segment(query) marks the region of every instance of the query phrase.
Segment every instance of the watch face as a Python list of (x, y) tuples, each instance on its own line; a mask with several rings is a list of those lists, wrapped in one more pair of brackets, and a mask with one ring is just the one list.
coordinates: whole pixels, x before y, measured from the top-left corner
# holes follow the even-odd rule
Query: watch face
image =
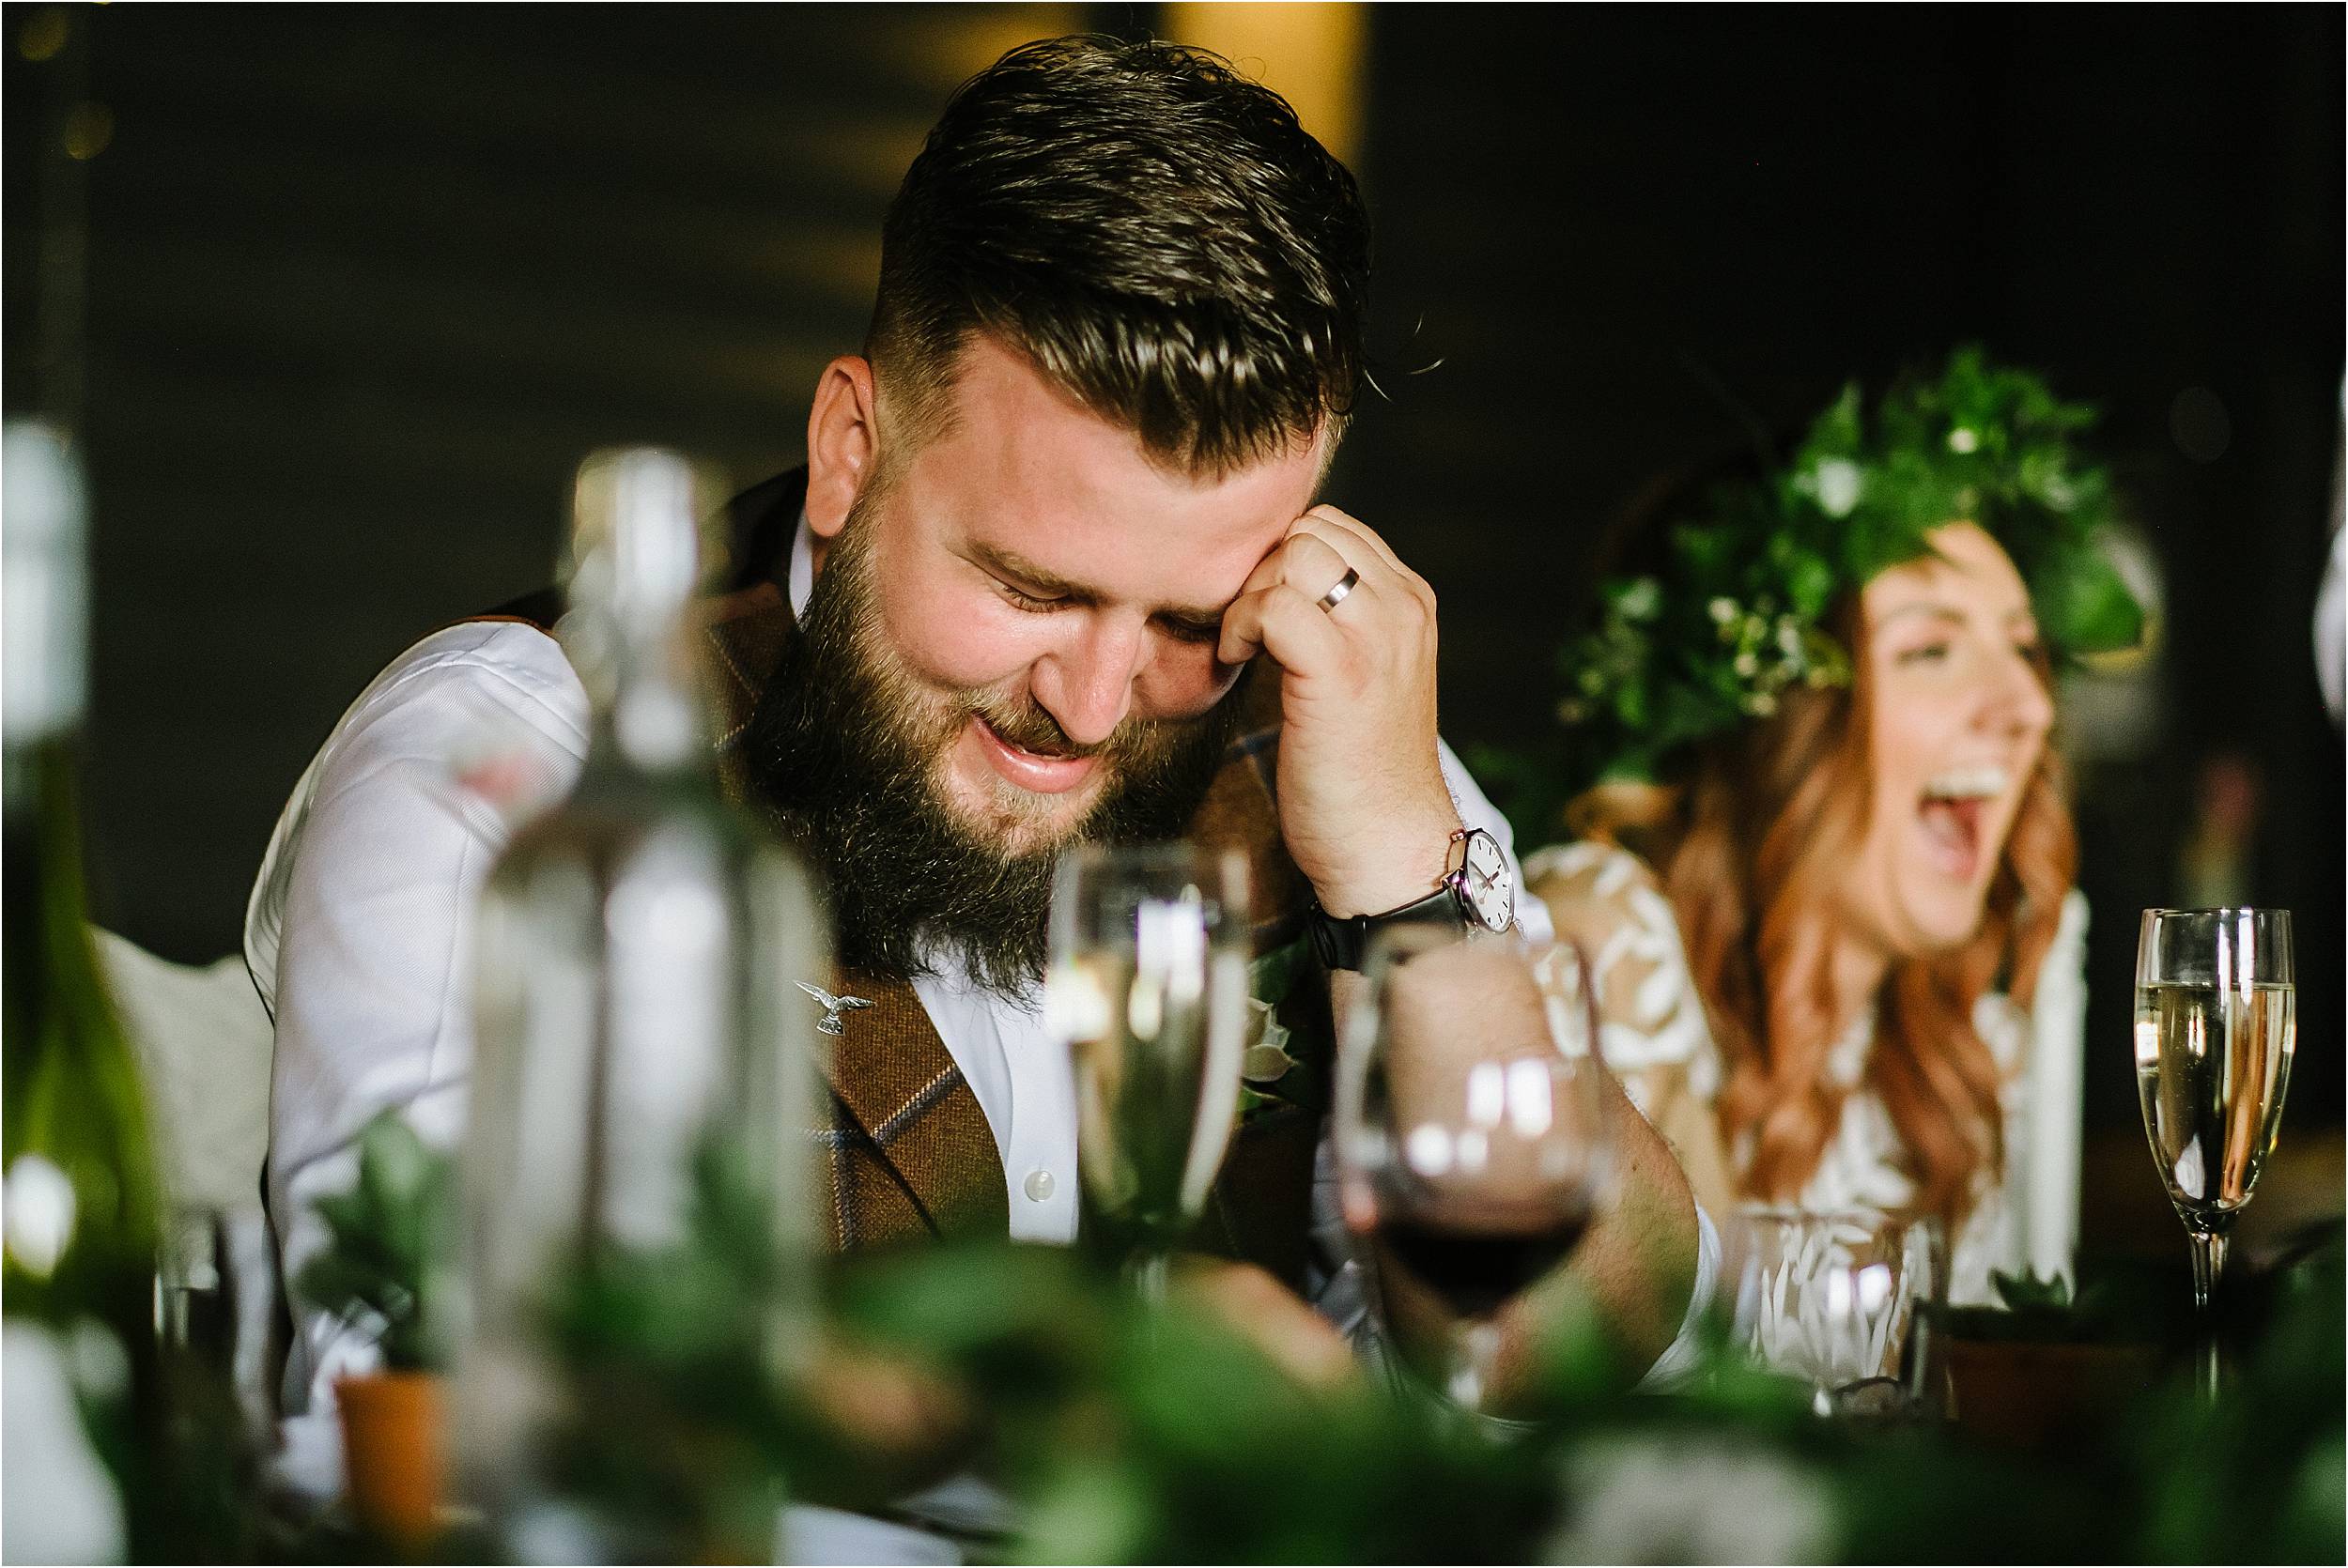
[(1505, 855), (1496, 838), (1483, 830), (1470, 832), (1464, 841), (1464, 859), (1460, 873), (1460, 893), (1472, 915), (1488, 930), (1496, 932), (1507, 930), (1513, 919), (1513, 880)]

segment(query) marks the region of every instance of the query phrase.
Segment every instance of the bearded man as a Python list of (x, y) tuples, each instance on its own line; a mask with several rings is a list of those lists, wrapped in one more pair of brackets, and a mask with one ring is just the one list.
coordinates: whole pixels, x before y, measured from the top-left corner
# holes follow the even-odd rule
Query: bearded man
[[(833, 359), (815, 386), (803, 468), (748, 492), (733, 509), (740, 568), (710, 632), (727, 774), (811, 857), (833, 899), (842, 989), (874, 1005), (841, 1016), (831, 1086), (855, 1135), (829, 1140), (833, 1242), (841, 1248), (969, 1228), (1064, 1243), (1077, 1231), (1076, 1122), (1070, 1071), (1034, 1010), (1053, 864), (1072, 842), (1183, 836), (1237, 846), (1252, 858), (1259, 949), (1308, 940), (1330, 971), (1354, 966), (1368, 931), (1392, 917), (1505, 933), (1511, 922), (1506, 827), (1437, 738), (1435, 598), (1371, 527), (1315, 500), (1360, 383), (1369, 230), (1353, 181), (1274, 96), (1201, 54), (1164, 45), (1065, 38), (1019, 48), (961, 89), (911, 168), (888, 217), (875, 309), (863, 353)], [(538, 604), (437, 632), (394, 661), (342, 719), (287, 806), (254, 896), (246, 948), (277, 1025), (269, 1194), (289, 1279), (322, 1240), (310, 1205), (350, 1180), (354, 1136), (378, 1109), (398, 1104), (427, 1136), (453, 1143), (464, 1112), (471, 900), (515, 823), (466, 757), (529, 755), (557, 789), (579, 769), (586, 699)], [(1617, 1089), (1610, 1092), (1618, 1192), (1568, 1265), (1644, 1362), (1685, 1334), (1711, 1243), (1675, 1161)], [(1235, 1139), (1205, 1242), (1358, 1319), (1347, 1267), (1313, 1248), (1318, 1102), (1276, 1103)], [(297, 1401), (363, 1350), (343, 1327), (306, 1314), (286, 1386)], [(1300, 1052), (1326, 1055), (1326, 1007)], [(1250, 1312), (1282, 1311), (1251, 1274)]]

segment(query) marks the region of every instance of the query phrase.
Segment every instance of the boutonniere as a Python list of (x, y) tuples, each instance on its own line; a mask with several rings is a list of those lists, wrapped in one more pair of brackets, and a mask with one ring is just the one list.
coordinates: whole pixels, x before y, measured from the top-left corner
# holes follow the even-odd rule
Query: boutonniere
[(1283, 1084), (1301, 1063), (1289, 1050), (1292, 1033), (1278, 1014), (1299, 975), (1305, 967), (1306, 941), (1302, 939), (1259, 956), (1250, 964), (1247, 1012), (1242, 1059), (1238, 1121), (1242, 1124), (1272, 1110), (1296, 1102), (1292, 1095), (1282, 1092)]

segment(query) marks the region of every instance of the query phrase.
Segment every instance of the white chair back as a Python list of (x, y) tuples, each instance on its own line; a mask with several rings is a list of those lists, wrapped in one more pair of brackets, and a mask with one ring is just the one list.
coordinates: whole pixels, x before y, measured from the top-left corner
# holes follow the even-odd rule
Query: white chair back
[(227, 957), (201, 969), (165, 961), (113, 932), (93, 930), (99, 958), (144, 1078), (156, 1152), (168, 1201), (175, 1209), (231, 1212), (259, 1207), (261, 1164), (267, 1152), (273, 1028), (240, 959)]

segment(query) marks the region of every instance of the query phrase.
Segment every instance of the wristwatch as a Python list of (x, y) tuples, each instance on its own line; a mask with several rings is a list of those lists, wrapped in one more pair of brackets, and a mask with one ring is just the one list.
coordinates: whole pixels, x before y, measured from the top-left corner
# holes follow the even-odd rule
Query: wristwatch
[(1307, 923), (1314, 952), (1327, 968), (1360, 970), (1371, 933), (1389, 927), (1418, 924), (1446, 926), (1468, 934), (1506, 932), (1513, 924), (1513, 878), (1505, 853), (1495, 837), (1481, 828), (1460, 828), (1450, 835), (1453, 867), (1427, 897), (1381, 914), (1335, 918), (1315, 906)]

